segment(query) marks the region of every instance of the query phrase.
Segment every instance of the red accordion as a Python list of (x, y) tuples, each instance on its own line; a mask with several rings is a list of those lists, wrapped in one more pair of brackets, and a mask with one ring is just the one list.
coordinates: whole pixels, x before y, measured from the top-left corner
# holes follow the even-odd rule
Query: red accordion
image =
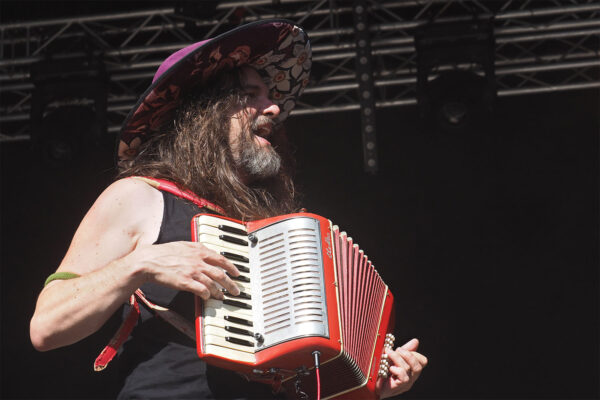
[(225, 293), (225, 300), (196, 300), (196, 330), (198, 355), (208, 363), (244, 374), (249, 379), (285, 386), (288, 391), (302, 391), (311, 398), (317, 398), (317, 377), (313, 352), (318, 352), (320, 361), (319, 372), (321, 398), (348, 398), (361, 399), (376, 398), (375, 385), (378, 376), (387, 376), (387, 359), (382, 356), (384, 346), (393, 346), (393, 320), (393, 296), (367, 257), (347, 235), (320, 215), (298, 213), (245, 223), (235, 220), (207, 214), (196, 215), (192, 221), (192, 239), (222, 254), (233, 262), (240, 271), (240, 276), (234, 278), (241, 291), (239, 297)]

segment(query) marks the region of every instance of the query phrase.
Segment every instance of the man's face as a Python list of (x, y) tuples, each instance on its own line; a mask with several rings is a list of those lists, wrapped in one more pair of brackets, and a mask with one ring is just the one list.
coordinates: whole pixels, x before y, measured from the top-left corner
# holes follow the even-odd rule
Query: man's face
[(269, 99), (269, 90), (255, 69), (245, 66), (242, 70), (241, 80), (243, 93), (247, 95), (248, 99), (246, 107), (241, 107), (232, 115), (229, 133), (229, 144), (235, 161), (239, 171), (245, 178), (254, 179), (268, 178), (277, 174), (281, 166), (281, 158), (271, 145), (268, 139), (273, 133), (274, 120), (279, 114), (279, 107)]

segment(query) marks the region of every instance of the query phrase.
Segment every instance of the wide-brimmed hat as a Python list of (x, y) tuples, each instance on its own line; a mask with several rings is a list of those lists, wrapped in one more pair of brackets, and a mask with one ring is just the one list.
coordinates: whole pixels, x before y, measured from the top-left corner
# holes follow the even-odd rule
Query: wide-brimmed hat
[(255, 68), (264, 80), (270, 92), (270, 98), (280, 107), (279, 121), (285, 119), (294, 107), (298, 98), (308, 83), (311, 64), (311, 47), (306, 33), (292, 22), (284, 19), (272, 19), (250, 23), (236, 28), (211, 39), (201, 41), (183, 48), (169, 56), (159, 67), (150, 86), (139, 99), (128, 115), (117, 138), (117, 156), (119, 161), (131, 160), (136, 156), (139, 145), (161, 129), (167, 121), (173, 120), (174, 113), (182, 98), (191, 91), (201, 90), (202, 85), (221, 71), (247, 65)]

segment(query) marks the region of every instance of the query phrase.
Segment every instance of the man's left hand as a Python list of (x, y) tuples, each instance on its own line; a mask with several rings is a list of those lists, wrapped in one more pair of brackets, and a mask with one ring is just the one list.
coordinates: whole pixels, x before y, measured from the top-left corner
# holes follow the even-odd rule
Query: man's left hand
[(409, 390), (418, 378), (422, 370), (427, 364), (428, 361), (426, 357), (416, 351), (419, 345), (418, 339), (413, 339), (395, 350), (387, 348), (385, 350), (390, 362), (389, 375), (387, 379), (379, 378), (377, 383), (376, 390), (382, 399), (400, 394)]

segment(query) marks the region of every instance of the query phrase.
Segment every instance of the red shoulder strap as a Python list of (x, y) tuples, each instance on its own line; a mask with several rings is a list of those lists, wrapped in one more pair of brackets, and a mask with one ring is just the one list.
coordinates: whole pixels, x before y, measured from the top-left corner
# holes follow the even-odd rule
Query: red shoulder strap
[[(193, 340), (195, 340), (195, 330), (193, 324), (182, 317), (173, 311), (167, 308), (156, 305), (147, 300), (142, 291), (139, 289), (129, 298), (130, 310), (126, 318), (107, 346), (102, 351), (96, 359), (94, 363), (94, 371), (102, 371), (114, 357), (117, 354), (118, 350), (129, 336), (134, 328), (140, 316), (140, 311), (138, 303), (138, 299), (148, 306), (159, 317), (160, 317)], [(159, 190), (168, 192), (192, 202), (200, 207), (225, 215), (225, 211), (220, 207), (206, 200), (199, 197), (191, 192), (182, 190), (173, 183), (162, 179), (135, 176), (131, 178), (143, 181)]]
[(202, 208), (206, 208), (214, 212), (225, 215), (225, 211), (220, 207), (212, 203), (205, 199), (201, 198), (189, 191), (180, 189), (172, 182), (162, 179), (147, 177), (135, 176), (131, 178), (143, 181), (147, 183), (158, 190), (165, 191), (190, 201)]

